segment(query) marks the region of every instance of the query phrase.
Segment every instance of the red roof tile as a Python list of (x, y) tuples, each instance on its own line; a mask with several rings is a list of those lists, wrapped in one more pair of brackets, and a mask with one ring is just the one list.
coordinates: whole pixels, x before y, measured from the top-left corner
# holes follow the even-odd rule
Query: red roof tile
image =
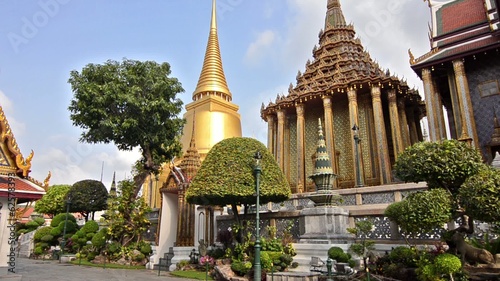
[(485, 8), (483, 1), (473, 0), (459, 0), (443, 6), (438, 12), (438, 18), (440, 16), (441, 21), (441, 25), (438, 32), (440, 35), (452, 32), (456, 30), (460, 29), (487, 21)]
[[(27, 180), (17, 177), (13, 177), (14, 181), (12, 181), (10, 177), (3, 175), (0, 178), (0, 197), (9, 197), (9, 196), (21, 199), (40, 199), (45, 193), (43, 188)], [(12, 192), (9, 192), (9, 182), (11, 185)], [(14, 185), (11, 184), (14, 183)]]

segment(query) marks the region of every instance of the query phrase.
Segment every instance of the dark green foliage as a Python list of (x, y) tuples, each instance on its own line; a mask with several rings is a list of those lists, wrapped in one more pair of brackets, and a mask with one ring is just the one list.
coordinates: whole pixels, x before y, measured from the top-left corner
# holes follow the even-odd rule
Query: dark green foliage
[(137, 262), (140, 262), (144, 260), (145, 259), (145, 255), (143, 253), (139, 253), (139, 254), (133, 257), (133, 260)]
[(112, 242), (112, 243), (108, 245), (108, 252), (112, 254), (119, 253), (121, 249), (121, 244), (117, 242)]
[(95, 221), (94, 221), (90, 220), (92, 221), (87, 221), (83, 227), (80, 230), (85, 233), (97, 233), (99, 230), (99, 224)]
[(214, 248), (210, 250), (206, 253), (211, 257), (212, 257), (217, 260), (223, 258), (225, 256), (225, 252), (224, 249), (220, 248)]
[(262, 171), (260, 179), (260, 201), (262, 205), (268, 202), (280, 202), (289, 198), (290, 194), (290, 188), (286, 179), (276, 162), (274, 158), (263, 144), (257, 140), (252, 138), (229, 138), (218, 143), (211, 149), (186, 193), (186, 198), (189, 203), (195, 204), (206, 205), (255, 204), (255, 180), (253, 172), (254, 164), (254, 155), (258, 150), (262, 155)]
[(37, 224), (39, 225), (37, 226), (41, 226), (45, 224), (45, 219), (41, 217), (35, 217), (32, 221), (36, 223)]
[(45, 242), (49, 244), (53, 244), (52, 243), (54, 239), (54, 236), (53, 236), (49, 234), (45, 235), (39, 240)]
[(39, 255), (43, 254), (44, 250), (42, 247), (38, 246), (37, 248), (36, 246), (33, 253), (36, 255)]
[(389, 255), (389, 260), (393, 263), (402, 265), (405, 267), (416, 267), (417, 263), (416, 263), (418, 256), (416, 250), (413, 248), (406, 247), (402, 246), (398, 246), (391, 250), (390, 254)]
[(87, 179), (87, 180), (78, 181), (71, 187), (67, 194), (67, 198), (71, 198), (70, 211), (73, 212), (79, 212), (84, 216), (86, 221), (88, 221), (89, 215), (97, 211), (103, 210), (107, 208), (108, 191), (102, 182), (95, 180), (91, 180)]
[(71, 186), (69, 185), (52, 185), (48, 190), (42, 198), (36, 202), (35, 207), (35, 211), (42, 214), (55, 215), (60, 213), (64, 213), (66, 210), (66, 200), (65, 202), (66, 195), (69, 190)]
[(460, 189), (459, 194), (459, 199), (467, 214), (473, 218), (477, 218), (484, 222), (500, 222), (500, 170), (484, 165), (480, 172), (469, 178), (466, 181)]
[(106, 230), (104, 231), (100, 231), (97, 233), (92, 235), (91, 240), (93, 246), (99, 251), (105, 247), (106, 245)]
[(471, 245), (478, 248), (485, 249), (494, 255), (496, 254), (500, 254), (500, 238), (495, 239), (491, 239), (489, 233), (485, 233), (484, 235), (484, 239), (481, 240), (476, 238), (472, 238), (470, 241)]
[(89, 64), (84, 67), (81, 72), (71, 71), (69, 81), (74, 94), (69, 107), (70, 115), (73, 125), (82, 128), (81, 141), (94, 144), (99, 143), (113, 143), (121, 150), (131, 150), (139, 146), (142, 155), (140, 161), (141, 170), (134, 178), (135, 186), (134, 197), (137, 195), (146, 177), (152, 173), (157, 174), (162, 164), (172, 159), (180, 153), (182, 149), (179, 139), (185, 121), (177, 116), (182, 112), (183, 103), (176, 95), (184, 91), (181, 84), (176, 78), (170, 77), (171, 71), (169, 63), (159, 63), (151, 61), (138, 61), (125, 59), (121, 62), (109, 60), (103, 64)]
[(388, 206), (385, 211), (385, 215), (391, 220), (395, 222), (400, 226), (402, 230), (408, 234), (415, 234), (421, 232), (427, 232), (431, 231), (437, 227), (440, 227), (451, 220), (453, 215), (453, 207), (452, 200), (448, 192), (443, 189), (434, 189), (426, 191), (422, 191), (410, 194), (407, 198), (402, 201), (394, 203)]
[(87, 260), (90, 261), (94, 260), (97, 255), (97, 253), (93, 252), (89, 252), (87, 255)]
[[(53, 227), (57, 227), (61, 224), (60, 223), (65, 221), (66, 219), (66, 213), (61, 213), (56, 215), (55, 215), (52, 220), (50, 226)], [(68, 221), (71, 221), (76, 223), (76, 219), (70, 212), (67, 216)]]
[(261, 253), (260, 261), (261, 263), (261, 267), (263, 271), (270, 271), (273, 265), (273, 262), (270, 257), (268, 253), (269, 252), (264, 251), (262, 252)]
[(252, 263), (249, 261), (233, 261), (231, 264), (231, 269), (239, 276), (245, 276), (252, 268)]
[(138, 246), (139, 249), (141, 253), (145, 254), (143, 255), (148, 255), (152, 253), (152, 251), (151, 244), (147, 243), (143, 241), (141, 241)]
[(35, 233), (34, 238), (35, 243), (36, 242), (41, 241), (42, 238), (47, 235), (50, 235), (52, 228), (51, 226), (40, 227)]
[(32, 229), (33, 230), (39, 227), (41, 225), (34, 221), (29, 221), (26, 223), (26, 227), (29, 229)]
[(478, 150), (464, 142), (456, 140), (444, 140), (439, 142), (421, 142), (413, 145), (405, 149), (403, 153), (398, 156), (394, 169), (396, 177), (406, 182), (426, 182), (430, 188), (443, 188), (448, 189), (451, 193), (456, 194), (461, 186), (467, 178), (477, 173), (482, 163), (482, 158)]
[(75, 222), (68, 220), (67, 222), (63, 221), (61, 222), (57, 228), (62, 232), (63, 232), (65, 223), (66, 223), (66, 233), (73, 233), (77, 231), (78, 227), (78, 226)]
[(328, 251), (328, 257), (339, 262), (344, 263), (348, 263), (351, 258), (351, 255), (347, 253), (345, 253), (343, 249), (339, 247), (335, 246), (333, 247), (331, 247)]
[(57, 237), (61, 235), (62, 235), (62, 233), (61, 229), (57, 227), (58, 228), (53, 228), (50, 233), (52, 236)]

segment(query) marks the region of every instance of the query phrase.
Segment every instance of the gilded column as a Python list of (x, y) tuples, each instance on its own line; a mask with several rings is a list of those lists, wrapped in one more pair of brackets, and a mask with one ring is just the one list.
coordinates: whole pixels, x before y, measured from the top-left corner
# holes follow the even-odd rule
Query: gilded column
[(302, 186), (302, 191), (305, 191), (306, 185), (305, 162), (305, 120), (304, 116), (305, 106), (304, 104), (296, 104), (297, 122), (297, 173), (298, 177), (297, 182), (298, 189), (300, 189), (296, 191), (301, 193), (300, 186)]
[(460, 137), (462, 130), (462, 122), (460, 105), (459, 100), (457, 93), (457, 89), (455, 81), (455, 77), (454, 72), (450, 70), (448, 74), (448, 82), (451, 100), (453, 117), (454, 129), (452, 133), (452, 139), (454, 135), (456, 139), (460, 138)]
[[(352, 156), (353, 162), (354, 164), (352, 168), (354, 172), (354, 180), (359, 178), (364, 180), (364, 168), (362, 164), (363, 163), (362, 158), (363, 153), (362, 152), (362, 145), (357, 144), (354, 140), (354, 130), (351, 130)], [(357, 93), (356, 89), (350, 88), (347, 93), (349, 104), (349, 112), (350, 126), (352, 127), (356, 124), (359, 128), (359, 116), (358, 112)], [(356, 157), (360, 157), (360, 164), (359, 170), (356, 167), (355, 161)], [(358, 176), (358, 170), (360, 174)]]
[(277, 114), (278, 118), (277, 139), (277, 155), (276, 159), (279, 166), (282, 170), (283, 172), (284, 168), (284, 145), (285, 125), (285, 114), (284, 110), (278, 110)]
[(407, 117), (406, 112), (405, 101), (402, 99), (398, 101), (398, 108), (400, 123), (403, 142), (403, 150), (411, 145), (410, 138), (409, 126)]
[[(334, 128), (333, 115), (331, 97), (329, 96), (323, 96), (324, 115), (325, 131), (326, 143), (328, 152), (331, 159), (333, 172), (338, 175), (338, 169), (337, 165), (335, 149), (334, 132)], [(336, 188), (337, 186), (337, 180), (333, 180), (333, 187)]]
[(377, 86), (373, 86), (371, 90), (373, 109), (375, 128), (375, 132), (377, 144), (378, 159), (380, 170), (380, 178), (381, 184), (386, 184), (391, 182), (391, 168), (386, 134), (385, 129), (384, 117), (383, 114), (381, 96), (381, 89)]
[(268, 128), (268, 143), (267, 143), (269, 151), (274, 155), (274, 145), (275, 127), (275, 116), (273, 115), (269, 115), (267, 116)]
[(290, 131), (289, 124), (290, 124), (289, 120), (289, 116), (285, 116), (285, 120), (284, 143), (284, 150), (283, 161), (284, 165), (283, 172), (286, 178), (290, 181)]
[(439, 124), (439, 120), (437, 108), (437, 100), (435, 97), (435, 93), (434, 84), (432, 80), (432, 74), (430, 68), (423, 68), (422, 71), (422, 76), (424, 87), (425, 100), (426, 106), (427, 116), (429, 127), (429, 133), (430, 141), (436, 141), (440, 139), (439, 129), (440, 130)]
[(465, 72), (464, 64), (462, 60), (453, 60), (453, 67), (455, 74), (455, 78), (458, 96), (459, 96), (460, 109), (462, 118), (462, 130), (460, 140), (471, 140), (474, 146), (479, 147), (475, 121), (473, 111), (472, 103), (470, 98), (470, 94), (468, 82)]
[(412, 109), (408, 111), (408, 113), (407, 117), (409, 121), (409, 127), (410, 145), (412, 145), (418, 142), (419, 142), (419, 140), (417, 130), (417, 123), (419, 123), (419, 122), (415, 116), (415, 112), (414, 108), (410, 108)]
[(401, 131), (401, 127), (398, 112), (396, 89), (390, 89), (386, 92), (388, 93), (389, 109), (390, 121), (392, 140), (395, 160), (398, 156), (403, 150), (403, 141)]
[(447, 139), (446, 127), (444, 115), (443, 105), (440, 92), (439, 91), (436, 81), (434, 79), (433, 83), (435, 92), (434, 98), (435, 96), (437, 103), (436, 101), (437, 106), (436, 107), (438, 119), (439, 131), (439, 139)]

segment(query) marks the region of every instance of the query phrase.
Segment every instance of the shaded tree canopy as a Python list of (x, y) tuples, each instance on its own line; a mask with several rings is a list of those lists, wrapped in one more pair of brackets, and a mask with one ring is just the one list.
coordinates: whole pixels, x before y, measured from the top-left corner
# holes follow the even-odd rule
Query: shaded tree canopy
[(215, 145), (209, 152), (196, 175), (193, 179), (186, 193), (186, 198), (189, 203), (204, 205), (217, 205), (222, 206), (226, 205), (255, 204), (255, 180), (253, 172), (255, 162), (254, 155), (258, 150), (262, 155), (261, 166), (262, 170), (260, 178), (260, 199), (262, 204), (269, 202), (280, 202), (289, 198), (291, 194), (289, 185), (285, 177), (274, 158), (265, 146), (257, 140), (252, 138), (248, 138), (236, 137), (223, 140)]
[(459, 199), (467, 214), (484, 222), (496, 223), (500, 222), (500, 170), (485, 165), (478, 173), (468, 178), (459, 191)]
[[(430, 190), (441, 189), (447, 192), (452, 206), (451, 220), (462, 216), (461, 225), (458, 231), (464, 231), (468, 233), (474, 233), (474, 219), (490, 222), (498, 221), (500, 208), (499, 199), (500, 182), (498, 172), (489, 167), (482, 162), (482, 158), (478, 150), (466, 143), (455, 140), (444, 140), (437, 142), (421, 142), (407, 148), (397, 159), (394, 170), (397, 177), (407, 182), (413, 182), (426, 181)], [(427, 199), (422, 193), (422, 198), (414, 200), (410, 197), (402, 202), (391, 205), (388, 209), (388, 217), (392, 213), (398, 223), (402, 223), (403, 227), (413, 232), (420, 228), (424, 231), (430, 227), (440, 223), (444, 223), (449, 215), (447, 204), (444, 200), (443, 195), (432, 197), (430, 192)]]
[(417, 143), (407, 148), (399, 155), (395, 165), (394, 170), (396, 177), (406, 182), (427, 182), (429, 188), (444, 188), (453, 194), (456, 195), (460, 187), (465, 181), (469, 177), (477, 173), (482, 164), (482, 158), (478, 150), (464, 142), (456, 140), (444, 140), (437, 142), (423, 142)]
[(396, 222), (406, 234), (413, 235), (424, 232), (430, 232), (437, 228), (441, 227), (446, 223), (452, 220), (453, 214), (453, 206), (450, 194), (445, 189), (433, 189), (426, 191), (421, 191), (411, 194), (402, 201), (394, 203), (388, 206), (385, 211), (385, 215), (392, 221)]
[(66, 211), (66, 204), (65, 199), (67, 194), (71, 187), (71, 185), (52, 185), (46, 193), (40, 200), (36, 201), (35, 208), (36, 212), (53, 216)]
[(67, 194), (67, 199), (69, 199), (71, 212), (79, 212), (84, 216), (86, 221), (88, 221), (88, 216), (96, 211), (100, 211), (107, 208), (108, 191), (102, 182), (95, 180), (86, 179), (88, 180), (78, 181), (72, 186)]
[(182, 150), (180, 138), (185, 120), (178, 117), (182, 109), (183, 102), (176, 95), (184, 91), (179, 81), (175, 78), (169, 77), (171, 72), (169, 63), (158, 63), (151, 61), (138, 61), (125, 59), (121, 62), (109, 60), (103, 64), (88, 64), (79, 72), (75, 70), (71, 71), (69, 81), (74, 95), (69, 107), (70, 115), (73, 125), (83, 129), (80, 140), (89, 143), (113, 143), (121, 150), (130, 150), (139, 146), (141, 153), (140, 168), (134, 177), (136, 187), (134, 193), (138, 194), (144, 181), (150, 173), (157, 174), (161, 164), (177, 156)]

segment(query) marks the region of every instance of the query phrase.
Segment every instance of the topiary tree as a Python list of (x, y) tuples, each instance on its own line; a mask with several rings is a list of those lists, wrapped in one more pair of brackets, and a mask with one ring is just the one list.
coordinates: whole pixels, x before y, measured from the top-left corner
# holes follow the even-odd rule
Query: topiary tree
[(186, 192), (186, 198), (189, 203), (193, 204), (219, 206), (231, 205), (237, 223), (241, 225), (239, 216), (237, 211), (237, 206), (243, 204), (247, 213), (247, 207), (256, 203), (255, 194), (255, 180), (253, 172), (255, 163), (254, 156), (258, 150), (262, 156), (261, 164), (262, 170), (260, 178), (260, 202), (263, 204), (270, 202), (280, 202), (289, 198), (291, 194), (289, 185), (284, 175), (277, 164), (273, 156), (263, 144), (256, 139), (250, 138), (237, 137), (223, 140), (215, 145), (210, 150), (197, 173)]
[[(417, 182), (426, 181), (430, 190), (439, 188), (444, 190), (449, 194), (452, 204), (453, 213), (452, 218), (462, 217), (462, 224), (459, 231), (470, 233), (474, 231), (473, 223), (474, 213), (467, 210), (463, 204), (459, 195), (462, 185), (470, 178), (478, 173), (486, 165), (482, 163), (482, 158), (478, 150), (464, 142), (453, 140), (444, 140), (437, 142), (421, 142), (407, 148), (403, 153), (399, 155), (395, 165), (394, 170), (396, 177), (407, 182)], [(491, 205), (482, 206), (484, 212), (496, 211), (498, 208)], [(439, 211), (434, 208), (426, 208), (438, 216), (438, 212), (448, 208), (442, 208)], [(487, 210), (488, 207), (493, 207), (493, 210)], [(425, 212), (425, 206), (420, 209)], [(421, 223), (422, 226), (429, 225)]]
[(443, 225), (451, 220), (453, 216), (453, 206), (450, 194), (445, 189), (433, 189), (426, 191), (420, 191), (409, 195), (405, 200), (391, 204), (385, 209), (385, 216), (397, 223), (403, 232), (410, 236), (413, 236), (419, 233), (425, 232), (429, 232)]
[(367, 239), (373, 227), (373, 223), (369, 220), (361, 220), (356, 222), (354, 228), (347, 228), (348, 232), (355, 235), (357, 242), (352, 244), (349, 248), (350, 251), (363, 258), (364, 269), (368, 274), (368, 268), (367, 257), (369, 252), (375, 250), (375, 242)]
[(46, 214), (52, 217), (58, 214), (66, 211), (66, 200), (65, 202), (66, 195), (71, 187), (70, 185), (52, 185), (48, 190), (42, 198), (36, 202), (35, 207), (35, 211), (42, 214)]
[(60, 223), (65, 221), (67, 216), (67, 220), (70, 221), (74, 222), (76, 225), (76, 219), (71, 213), (65, 214), (67, 213), (60, 213), (53, 217), (53, 218), (50, 225), (52, 227), (57, 227), (61, 224)]
[(486, 222), (495, 223), (500, 222), (500, 170), (498, 170), (488, 166), (483, 166), (483, 168), (476, 174), (468, 178), (459, 190), (459, 201), (466, 211), (466, 213), (472, 217), (481, 219), (481, 221)]
[(103, 210), (107, 208), (108, 191), (102, 182), (95, 180), (86, 179), (86, 180), (78, 181), (71, 187), (67, 194), (67, 198), (71, 198), (70, 202), (70, 211), (75, 212), (81, 213), (87, 223), (90, 214), (92, 214), (92, 220), (94, 217), (94, 212)]

